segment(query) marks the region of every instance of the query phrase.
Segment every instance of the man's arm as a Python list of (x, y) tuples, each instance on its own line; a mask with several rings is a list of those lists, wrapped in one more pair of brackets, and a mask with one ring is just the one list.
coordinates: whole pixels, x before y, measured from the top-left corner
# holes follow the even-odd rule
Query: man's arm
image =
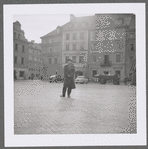
[(70, 74), (67, 70), (65, 65), (64, 68), (64, 75), (68, 77), (70, 77)]
[(75, 66), (70, 74), (70, 77), (74, 77), (75, 73)]

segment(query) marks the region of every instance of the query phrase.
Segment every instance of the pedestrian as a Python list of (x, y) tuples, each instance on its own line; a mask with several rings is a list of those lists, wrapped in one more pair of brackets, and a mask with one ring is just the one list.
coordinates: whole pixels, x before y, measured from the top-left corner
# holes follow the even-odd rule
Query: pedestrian
[(75, 86), (75, 68), (72, 60), (70, 58), (69, 60), (68, 58), (67, 63), (64, 67), (64, 81), (63, 86), (62, 93), (61, 97), (65, 97), (66, 91), (68, 88), (67, 95), (70, 99), (70, 95), (72, 90), (73, 89), (77, 88)]

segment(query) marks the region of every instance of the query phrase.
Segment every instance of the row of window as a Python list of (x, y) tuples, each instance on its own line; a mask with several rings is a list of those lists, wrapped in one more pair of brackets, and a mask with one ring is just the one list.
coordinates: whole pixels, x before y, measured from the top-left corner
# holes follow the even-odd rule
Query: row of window
[(36, 55), (41, 55), (41, 52), (40, 51), (32, 50), (34, 49), (29, 49), (29, 53)]
[(46, 44), (51, 43), (56, 43), (61, 41), (61, 37), (53, 37), (49, 39), (44, 39), (43, 38), (42, 43), (45, 44), (48, 43)]
[[(80, 32), (79, 35), (79, 39), (82, 40), (84, 39), (85, 35), (85, 33), (84, 32)], [(73, 33), (72, 36), (72, 40), (77, 40), (78, 39), (77, 34), (78, 33)], [(66, 33), (65, 35), (66, 39), (67, 40), (71, 40), (70, 33)]]
[[(57, 38), (51, 38), (47, 40), (48, 39), (45, 40), (44, 38), (43, 42), (42, 40), (43, 44), (49, 43), (53, 43), (60, 42), (62, 39), (59, 37), (55, 37)], [(70, 33), (66, 33), (65, 35), (65, 39), (68, 40), (72, 40), (70, 39), (75, 40), (77, 40), (78, 38), (78, 34), (76, 33), (72, 33), (72, 38)], [(80, 32), (79, 35), (79, 39), (81, 40), (83, 40), (85, 37), (85, 33), (84, 32)], [(93, 39), (94, 41), (95, 37), (95, 32), (90, 32), (90, 39), (92, 40)]]
[[(57, 58), (53, 58), (55, 59), (52, 58), (49, 58), (49, 64), (57, 64), (58, 63), (58, 59)], [(52, 59), (53, 59), (55, 61), (52, 61)]]
[[(104, 55), (104, 62), (107, 63), (109, 62), (109, 55)], [(85, 61), (85, 57), (83, 56), (79, 56), (79, 63), (81, 63)], [(117, 54), (119, 55), (116, 55), (116, 62), (121, 62), (121, 55)], [(97, 62), (97, 56), (95, 55), (93, 55), (93, 62)], [(72, 59), (75, 64), (76, 62), (76, 56), (72, 56)], [(67, 63), (67, 61), (69, 58), (69, 56), (65, 56), (65, 63)]]
[[(25, 46), (23, 44), (21, 47), (21, 51), (24, 52), (25, 52)], [(19, 47), (18, 49), (18, 45), (19, 44), (15, 43), (15, 50), (18, 51)]]
[[(79, 63), (82, 63), (84, 60), (84, 56), (79, 56)], [(73, 63), (76, 63), (76, 56), (72, 56), (72, 59)], [(69, 58), (69, 56), (65, 56), (65, 62), (66, 64)]]
[(41, 59), (40, 58), (29, 55), (29, 60), (39, 62), (41, 62)]
[(16, 34), (18, 33), (14, 32), (14, 38), (16, 38), (20, 39), (21, 38), (21, 34)]
[[(72, 44), (72, 50), (75, 51), (78, 49), (81, 50), (85, 50), (84, 44), (80, 44), (78, 48), (78, 45), (76, 44)], [(68, 51), (71, 49), (70, 46), (70, 44), (66, 44), (65, 46), (65, 50)]]
[(42, 49), (42, 54), (53, 53), (58, 53), (60, 51), (56, 48), (52, 49), (54, 48), (49, 48), (48, 50), (44, 49), (43, 51)]
[[(109, 55), (104, 55), (104, 62), (108, 63), (110, 60)], [(121, 56), (122, 55), (118, 54), (116, 56), (116, 62), (121, 62)], [(93, 55), (93, 61), (96, 62), (96, 55)]]
[[(14, 58), (14, 64), (18, 64), (18, 57), (16, 55)], [(24, 64), (24, 58), (22, 56), (21, 60), (21, 64)]]
[(86, 22), (81, 22), (83, 23), (77, 22), (73, 23), (75, 24), (71, 24), (67, 25), (67, 29), (73, 29), (74, 27), (76, 28), (80, 27), (79, 28), (81, 27), (84, 28), (89, 26), (90, 25)]

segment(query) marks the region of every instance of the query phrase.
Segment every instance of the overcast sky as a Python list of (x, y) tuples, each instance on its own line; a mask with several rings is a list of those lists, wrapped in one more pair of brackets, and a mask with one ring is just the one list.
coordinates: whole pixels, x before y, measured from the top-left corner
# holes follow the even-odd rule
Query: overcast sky
[[(61, 15), (55, 14), (51, 15), (51, 14), (49, 15), (14, 15), (13, 20), (13, 22), (18, 21), (21, 23), (21, 29), (24, 30), (26, 39), (28, 39), (28, 41), (35, 40), (36, 43), (41, 43), (41, 41), (40, 37), (41, 37), (47, 34), (53, 30), (59, 25), (60, 26), (70, 21), (70, 14), (65, 14)], [(84, 14), (78, 15), (80, 14), (73, 14), (78, 17), (81, 16), (90, 16), (95, 14)]]

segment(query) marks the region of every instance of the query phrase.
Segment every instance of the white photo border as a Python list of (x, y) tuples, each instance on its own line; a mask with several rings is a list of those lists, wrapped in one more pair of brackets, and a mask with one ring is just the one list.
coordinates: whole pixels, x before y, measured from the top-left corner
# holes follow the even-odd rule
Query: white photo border
[[(89, 4), (41, 4), (5, 5), (3, 6), (4, 22), (4, 84), (4, 122), (5, 132), (4, 130), (5, 138), (5, 147), (30, 146), (92, 146), (106, 146), (139, 145), (146, 145), (146, 38), (146, 33), (145, 10), (145, 3), (106, 3), (104, 4), (93, 3)], [(137, 96), (136, 94), (137, 102), (137, 134), (90, 134), (80, 135), (76, 134), (68, 135), (14, 135), (14, 93), (13, 70), (13, 15), (40, 14), (88, 14), (88, 12), (91, 14), (108, 13), (106, 14), (113, 13), (126, 13), (131, 14), (131, 13), (136, 15), (136, 50), (137, 84)]]

